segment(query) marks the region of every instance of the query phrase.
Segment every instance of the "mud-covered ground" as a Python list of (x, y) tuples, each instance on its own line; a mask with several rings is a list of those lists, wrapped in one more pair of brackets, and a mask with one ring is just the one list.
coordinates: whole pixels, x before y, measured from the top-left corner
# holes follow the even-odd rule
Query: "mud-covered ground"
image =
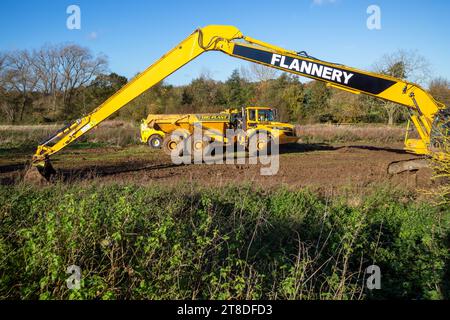
[[(190, 164), (186, 165), (174, 165), (169, 157), (159, 150), (151, 150), (144, 145), (121, 147), (102, 147), (76, 148), (63, 151), (52, 158), (53, 165), (58, 172), (58, 179), (67, 184), (75, 181), (111, 183), (164, 184), (176, 184), (183, 182), (212, 186), (217, 186), (229, 184), (249, 183), (266, 188), (271, 188), (283, 185), (293, 188), (308, 187), (326, 193), (339, 193), (342, 189), (363, 191), (377, 185), (389, 184), (404, 189), (413, 190), (432, 187), (431, 170), (425, 169), (393, 175), (387, 174), (387, 167), (392, 162), (417, 158), (418, 156), (404, 152), (400, 143), (386, 145), (370, 143), (316, 144), (299, 143), (281, 148), (279, 172), (273, 176), (261, 176), (260, 168), (268, 166), (259, 164), (231, 165)], [(0, 184), (15, 184), (21, 182), (30, 156), (28, 151), (11, 150), (0, 153)]]

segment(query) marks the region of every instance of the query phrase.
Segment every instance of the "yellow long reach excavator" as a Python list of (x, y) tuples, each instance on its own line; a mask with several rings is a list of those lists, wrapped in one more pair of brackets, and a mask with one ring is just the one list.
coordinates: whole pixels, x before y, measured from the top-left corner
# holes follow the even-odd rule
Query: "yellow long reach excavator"
[(418, 138), (405, 137), (405, 149), (413, 153), (428, 156), (434, 155), (435, 150), (440, 150), (439, 145), (443, 140), (443, 133), (447, 137), (450, 114), (449, 108), (438, 102), (426, 91), (416, 84), (392, 77), (360, 70), (320, 60), (312, 57), (303, 52), (292, 51), (243, 35), (240, 30), (232, 26), (210, 25), (195, 31), (178, 45), (163, 56), (93, 111), (60, 130), (54, 135), (39, 145), (32, 159), (32, 167), (37, 168), (42, 175), (47, 178), (55, 172), (50, 163), (49, 157), (70, 144), (86, 133), (141, 94), (170, 75), (177, 70), (206, 51), (219, 51), (231, 56), (306, 77), (325, 82), (330, 86), (356, 94), (366, 94), (404, 106), (409, 110), (410, 120), (414, 125), (418, 134)]

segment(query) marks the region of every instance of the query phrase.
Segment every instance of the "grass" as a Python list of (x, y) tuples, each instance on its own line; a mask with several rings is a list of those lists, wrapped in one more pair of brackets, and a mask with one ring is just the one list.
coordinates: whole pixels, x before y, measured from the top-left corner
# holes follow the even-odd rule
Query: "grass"
[[(304, 190), (292, 191), (287, 190), (269, 191), (246, 186), (209, 189), (190, 185), (167, 187), (120, 185), (84, 185), (72, 184), (35, 189), (25, 186), (0, 186), (0, 299), (332, 299), (436, 299), (449, 298), (449, 207), (435, 207), (415, 201), (412, 195), (392, 189), (375, 190), (358, 204), (349, 205), (345, 198), (323, 198)], [(365, 268), (373, 264), (379, 265), (382, 275), (382, 289), (371, 291), (365, 288)], [(69, 265), (80, 266), (82, 274), (81, 289), (69, 290), (65, 284), (69, 276), (66, 272)]]
[[(380, 125), (348, 126), (341, 126), (321, 124), (314, 125), (296, 125), (296, 131), (303, 141), (307, 143), (332, 143), (337, 142), (341, 143), (358, 141), (383, 143), (402, 142), (404, 138), (404, 128)], [(141, 144), (139, 137), (139, 128), (135, 125), (129, 122), (119, 121), (105, 121), (75, 144), (71, 145), (71, 148), (96, 147), (103, 146), (125, 146)], [(6, 150), (34, 149), (40, 142), (56, 132), (63, 125), (36, 125), (34, 126), (0, 126), (0, 148), (5, 151)]]
[(85, 150), (77, 149), (72, 148), (70, 151), (58, 154), (52, 158), (52, 162), (56, 164), (57, 163), (59, 167), (70, 168), (76, 168), (103, 165), (114, 165), (117, 163), (121, 163), (135, 161), (139, 162), (140, 161), (144, 162), (155, 161), (162, 157), (160, 150), (151, 150), (147, 145), (132, 145), (125, 147), (109, 147), (103, 144), (102, 148), (89, 148)]
[[(81, 148), (105, 146), (125, 146), (140, 143), (139, 136), (139, 129), (133, 124), (128, 122), (118, 121), (105, 121), (82, 138), (76, 143), (70, 146), (72, 148)], [(62, 125), (31, 125), (29, 126), (0, 126), (0, 148), (5, 152), (8, 150), (33, 150), (38, 144), (64, 126)]]
[(396, 126), (378, 125), (372, 125), (366, 124), (362, 126), (360, 125), (343, 125), (316, 124), (312, 125), (297, 125), (295, 129), (297, 134), (304, 143), (341, 143), (358, 142), (381, 143), (395, 143), (404, 141), (405, 128)]
[[(15, 164), (19, 162), (25, 162), (29, 161), (37, 146), (47, 138), (56, 133), (63, 125), (59, 125), (0, 126), (0, 165), (6, 165)], [(139, 138), (139, 129), (133, 124), (129, 122), (117, 121), (105, 121), (97, 127), (74, 143), (68, 146), (66, 150), (98, 149), (108, 147), (125, 147), (142, 145)]]

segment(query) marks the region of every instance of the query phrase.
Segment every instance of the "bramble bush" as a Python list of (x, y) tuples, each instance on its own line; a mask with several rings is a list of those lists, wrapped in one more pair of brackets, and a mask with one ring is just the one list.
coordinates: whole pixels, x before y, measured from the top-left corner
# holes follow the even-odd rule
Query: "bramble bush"
[[(449, 207), (432, 206), (412, 199), (410, 195), (386, 188), (367, 196), (357, 205), (348, 205), (344, 198), (326, 199), (305, 190), (292, 190), (267, 191), (247, 186), (207, 189), (185, 185), (166, 187), (123, 185), (59, 185), (36, 189), (26, 186), (0, 186), (0, 299), (291, 299), (436, 299), (449, 298)], [(374, 263), (381, 268), (381, 290), (367, 290), (365, 269)], [(66, 287), (66, 268), (71, 265), (80, 266), (82, 275), (80, 289), (71, 290)]]

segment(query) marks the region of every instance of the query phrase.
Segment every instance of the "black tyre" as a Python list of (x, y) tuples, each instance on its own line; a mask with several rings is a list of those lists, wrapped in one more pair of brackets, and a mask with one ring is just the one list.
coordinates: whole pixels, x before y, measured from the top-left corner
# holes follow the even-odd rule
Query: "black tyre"
[(160, 135), (156, 134), (150, 136), (147, 142), (149, 147), (153, 149), (161, 149), (163, 144), (163, 139)]
[(186, 137), (185, 133), (181, 131), (174, 131), (173, 133), (167, 134), (163, 140), (162, 147), (163, 151), (168, 155), (172, 155), (174, 151), (179, 156), (183, 155), (184, 152), (186, 148), (185, 144), (189, 141)]
[(203, 162), (208, 163), (214, 160), (217, 155), (216, 152), (222, 148), (221, 152), (223, 156), (224, 154), (225, 156), (225, 147), (222, 143), (215, 141), (217, 142), (205, 141), (194, 141), (192, 144), (192, 156), (195, 158), (196, 155), (200, 155), (201, 158)]
[[(269, 155), (271, 150), (272, 140), (270, 134), (263, 132), (259, 132), (261, 133), (256, 133), (252, 135), (249, 139), (249, 146), (247, 147), (250, 156), (258, 156), (261, 154), (265, 154)], [(249, 148), (250, 145), (253, 145), (253, 148)]]

